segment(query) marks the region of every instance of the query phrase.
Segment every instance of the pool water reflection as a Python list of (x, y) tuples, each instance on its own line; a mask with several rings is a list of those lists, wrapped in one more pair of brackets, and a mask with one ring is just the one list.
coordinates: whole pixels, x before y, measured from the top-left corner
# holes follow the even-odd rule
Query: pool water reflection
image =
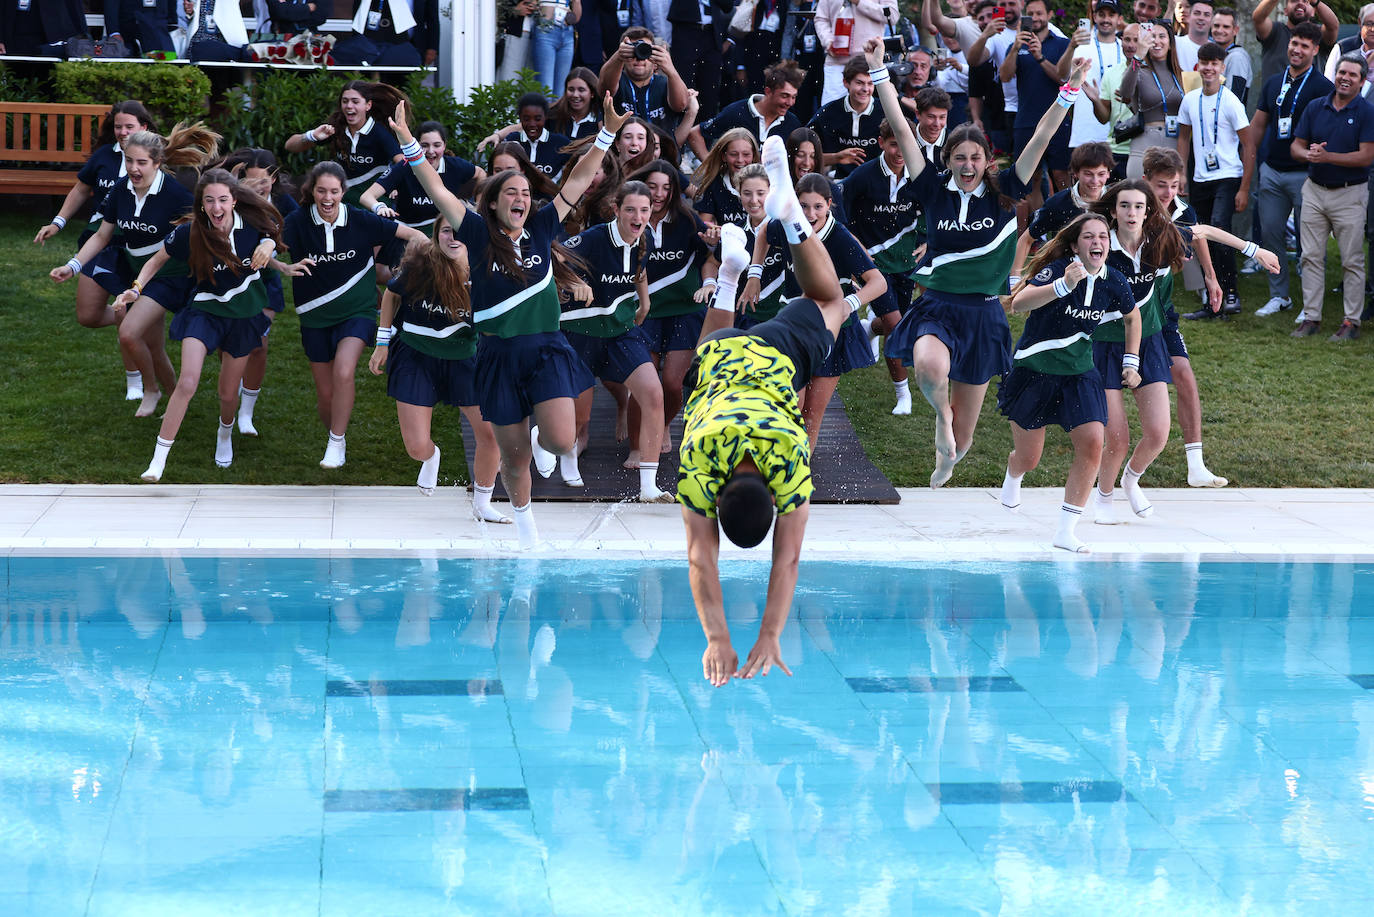
[[(831, 914), (1262, 913), (1362, 906), (1374, 896), (1366, 855), (1374, 832), (1374, 567), (1345, 564), (1158, 563), (877, 565), (816, 563), (804, 567), (782, 652), (795, 673), (711, 689), (700, 674), (703, 645), (682, 564), (349, 558), (9, 558), (0, 640), (0, 914)], [(749, 646), (760, 618), (766, 567), (727, 564), (725, 588), (737, 650)]]

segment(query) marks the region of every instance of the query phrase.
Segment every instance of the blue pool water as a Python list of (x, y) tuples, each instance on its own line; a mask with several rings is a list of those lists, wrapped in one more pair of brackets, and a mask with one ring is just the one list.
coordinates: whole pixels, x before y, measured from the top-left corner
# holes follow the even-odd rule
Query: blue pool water
[[(637, 562), (242, 558), (67, 559), (11, 557), (0, 617), (0, 914), (7, 915), (854, 914), (1350, 914), (1374, 901), (1374, 566), (1322, 564), (1037, 563), (916, 565), (806, 564), (782, 647), (794, 673), (712, 689), (701, 678), (702, 641), (682, 565)], [(737, 651), (748, 651), (762, 607), (765, 567), (727, 565), (726, 595)]]

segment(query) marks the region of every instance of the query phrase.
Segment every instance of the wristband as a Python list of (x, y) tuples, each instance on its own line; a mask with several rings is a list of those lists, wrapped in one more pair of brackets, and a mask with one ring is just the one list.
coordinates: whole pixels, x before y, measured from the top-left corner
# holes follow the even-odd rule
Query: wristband
[(376, 347), (389, 346), (395, 331), (394, 326), (378, 327), (376, 334)]
[(266, 244), (271, 246), (270, 253), (276, 253), (276, 241), (270, 237), (268, 238), (261, 239), (256, 247), (261, 247)]
[(307, 131), (302, 135), (305, 140), (313, 144), (317, 144), (319, 141), (313, 129)]
[(1242, 250), (1242, 252), (1246, 258), (1253, 258), (1259, 250), (1259, 246), (1253, 242), (1248, 242)]
[(381, 210), (386, 208), (389, 206), (383, 201), (379, 200), (372, 208), (373, 212), (380, 215)]
[(143, 285), (139, 281), (135, 279), (131, 284), (131, 288), (137, 293), (141, 295), (143, 291)]
[(72, 257), (65, 265), (72, 270), (73, 275), (80, 274), (83, 266), (81, 262), (75, 257)]
[(56, 226), (59, 231), (65, 228), (67, 221), (63, 216), (57, 215), (50, 220), (50, 224)]
[(714, 288), (718, 285), (718, 281), (714, 278), (705, 278), (703, 281), (703, 288)]
[(1067, 298), (1071, 291), (1064, 277), (1060, 277), (1055, 280), (1052, 287), (1057, 297), (1062, 298)]
[(1020, 275), (1009, 275), (1008, 282), (1009, 289), (1014, 289), (1019, 284), (1022, 279)]
[(844, 301), (849, 305), (851, 312), (857, 312), (861, 305), (860, 299), (857, 293), (852, 293), (844, 297)]
[(885, 65), (879, 68), (869, 70), (869, 74), (875, 87), (881, 83), (890, 81), (890, 74), (888, 69)]
[(593, 144), (597, 149), (604, 152), (610, 149), (615, 139), (615, 134), (603, 126), (598, 132)]
[(1121, 362), (1123, 371), (1128, 370), (1139, 371), (1140, 360), (1138, 354), (1129, 353), (1123, 353)]
[(761, 279), (763, 271), (763, 268), (761, 264), (751, 264), (747, 271), (747, 279)]

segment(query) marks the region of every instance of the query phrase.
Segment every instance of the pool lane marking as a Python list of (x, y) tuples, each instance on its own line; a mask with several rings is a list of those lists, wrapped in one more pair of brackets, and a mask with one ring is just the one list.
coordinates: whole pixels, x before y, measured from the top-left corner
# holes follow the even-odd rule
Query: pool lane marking
[(421, 788), (354, 790), (330, 790), (324, 794), (324, 812), (403, 812), (475, 810), (500, 811), (528, 810), (530, 806), (527, 790), (523, 787), (506, 788)]
[(1019, 692), (1026, 690), (1010, 676), (913, 676), (909, 677), (850, 677), (845, 679), (855, 693), (923, 693), (963, 691), (992, 693)]
[(420, 680), (384, 679), (367, 681), (347, 680), (329, 680), (326, 684), (326, 696), (333, 697), (424, 696), (491, 696), (504, 694), (502, 682), (497, 679), (430, 679)]

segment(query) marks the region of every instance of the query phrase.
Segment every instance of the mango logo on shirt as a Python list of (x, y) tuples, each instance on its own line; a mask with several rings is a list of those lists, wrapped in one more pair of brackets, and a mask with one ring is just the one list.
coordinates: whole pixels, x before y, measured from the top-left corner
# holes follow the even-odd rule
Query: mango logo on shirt
[(937, 222), (937, 229), (944, 230), (973, 231), (992, 228), (995, 226), (995, 220), (990, 217), (969, 223), (960, 223), (959, 221), (951, 219), (941, 220)]

